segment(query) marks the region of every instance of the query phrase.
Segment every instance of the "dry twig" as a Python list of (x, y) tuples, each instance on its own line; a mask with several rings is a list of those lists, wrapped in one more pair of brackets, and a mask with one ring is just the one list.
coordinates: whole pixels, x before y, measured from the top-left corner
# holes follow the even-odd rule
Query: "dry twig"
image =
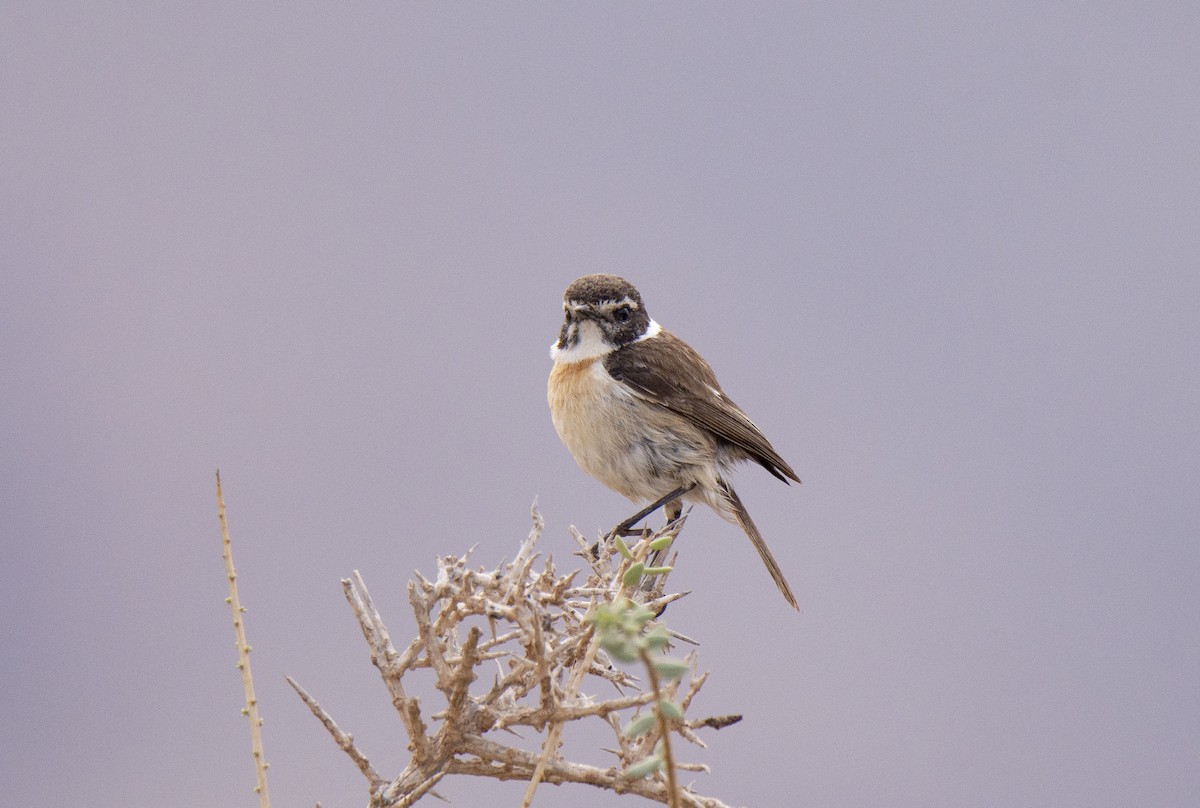
[(242, 710), (249, 720), (256, 775), (256, 785), (254, 790), (259, 796), (260, 808), (269, 808), (270, 804), (267, 787), (266, 771), (269, 766), (265, 761), (261, 729), (263, 721), (260, 715), (254, 690), (249, 657), (251, 648), (247, 641), (243, 617), (245, 610), (240, 603), (236, 582), (236, 574), (233, 562), (231, 543), (218, 470), (216, 474), (216, 492), (218, 508), (218, 517), (222, 535), (224, 560), (230, 594), (225, 601), (230, 605), (235, 631), (238, 654), (238, 668), (241, 673), (246, 707)]
[[(674, 769), (706, 770), (701, 764), (678, 763), (644, 777), (627, 777), (627, 770), (650, 755), (659, 740), (669, 744), (668, 731), (699, 744), (693, 729), (707, 725), (704, 720), (658, 722), (657, 731), (633, 736), (621, 730), (621, 711), (655, 709), (659, 699), (677, 700), (686, 709), (705, 677), (693, 675), (680, 701), (681, 678), (643, 689), (632, 675), (612, 666), (594, 638), (590, 614), (628, 594), (638, 599), (663, 598), (661, 575), (649, 593), (622, 581), (628, 562), (603, 543), (593, 549), (575, 532), (592, 569), (585, 583), (575, 584), (576, 572), (560, 576), (549, 558), (537, 565), (536, 545), (544, 523), (534, 507), (532, 528), (512, 561), (491, 571), (469, 567), (467, 555), (439, 559), (435, 581), (418, 575), (407, 586), (418, 635), (401, 652), (396, 650), (359, 572), (343, 582), (344, 592), (407, 734), (410, 761), (392, 780), (383, 779), (327, 713), (293, 681), (298, 693), (368, 780), (371, 808), (400, 808), (411, 805), (449, 774), (529, 781), (527, 802), (538, 784), (580, 783), (689, 808), (728, 808), (722, 803), (674, 783)], [(563, 759), (557, 748), (564, 725), (595, 718), (612, 728), (616, 737), (615, 760), (607, 768)], [(424, 719), (421, 703), (404, 688), (403, 677), (419, 669), (432, 669), (435, 687), (445, 699), (445, 707)], [(516, 746), (499, 732), (525, 726), (545, 735), (538, 752)], [(586, 683), (602, 680), (638, 692), (604, 699), (586, 691)], [(637, 558), (646, 557), (650, 542), (679, 532), (679, 521), (633, 546)], [(485, 673), (499, 664), (499, 673)]]

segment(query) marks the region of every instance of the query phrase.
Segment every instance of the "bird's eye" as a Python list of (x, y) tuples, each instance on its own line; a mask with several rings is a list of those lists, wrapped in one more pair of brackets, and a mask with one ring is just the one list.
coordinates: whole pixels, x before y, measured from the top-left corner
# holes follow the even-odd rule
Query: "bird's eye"
[(631, 317), (631, 310), (629, 306), (625, 305), (615, 309), (614, 316), (618, 322), (625, 323), (629, 321)]

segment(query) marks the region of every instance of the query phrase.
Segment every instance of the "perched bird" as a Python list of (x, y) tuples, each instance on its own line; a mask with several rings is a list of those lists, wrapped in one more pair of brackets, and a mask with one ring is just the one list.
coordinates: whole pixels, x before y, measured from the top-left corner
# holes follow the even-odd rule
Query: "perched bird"
[(744, 529), (788, 604), (799, 607), (782, 572), (726, 475), (740, 461), (754, 460), (782, 481), (801, 481), (758, 428), (722, 390), (710, 366), (697, 351), (651, 319), (636, 288), (624, 279), (607, 273), (583, 276), (569, 285), (564, 294), (565, 322), (550, 352), (554, 365), (548, 381), (548, 398), (553, 421), (560, 438), (584, 471), (636, 503), (651, 501), (651, 505), (617, 527), (623, 532), (659, 507), (667, 506), (669, 519), (678, 517), (682, 500), (701, 502)]

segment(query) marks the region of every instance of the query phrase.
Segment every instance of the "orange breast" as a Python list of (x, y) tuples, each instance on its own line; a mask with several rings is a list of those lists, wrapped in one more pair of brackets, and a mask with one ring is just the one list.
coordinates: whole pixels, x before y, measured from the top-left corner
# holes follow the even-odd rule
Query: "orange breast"
[(556, 363), (548, 381), (548, 399), (555, 427), (562, 441), (583, 470), (610, 488), (635, 501), (650, 500), (667, 493), (685, 482), (694, 482), (713, 491), (717, 488), (713, 438), (666, 408), (642, 401), (630, 390), (610, 376), (599, 357), (575, 363)]
[(560, 438), (584, 471), (621, 493), (632, 498), (637, 495), (637, 484), (631, 484), (629, 471), (625, 468), (630, 460), (628, 452), (628, 405), (621, 402), (628, 397), (618, 394), (617, 386), (597, 358), (574, 363), (557, 363), (551, 372), (548, 384), (548, 399), (553, 421)]
[(592, 359), (568, 364), (556, 363), (551, 372), (548, 384), (548, 401), (554, 422), (561, 439), (574, 451), (569, 434), (577, 436), (581, 430), (585, 430), (592, 419), (589, 414), (597, 405), (604, 392), (603, 369), (596, 366), (598, 359)]

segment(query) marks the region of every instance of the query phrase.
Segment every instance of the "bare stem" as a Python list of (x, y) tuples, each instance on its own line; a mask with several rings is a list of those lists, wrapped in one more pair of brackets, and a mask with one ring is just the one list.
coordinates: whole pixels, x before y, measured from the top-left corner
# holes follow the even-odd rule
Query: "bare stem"
[(218, 470), (216, 474), (216, 490), (219, 523), (222, 535), (223, 555), (230, 595), (227, 600), (231, 609), (238, 653), (238, 665), (241, 675), (246, 706), (244, 712), (249, 719), (253, 756), (256, 774), (256, 785), (254, 790), (259, 796), (260, 808), (269, 808), (270, 804), (267, 785), (266, 770), (269, 764), (265, 763), (261, 728), (262, 722), (253, 685), (249, 655), (251, 649), (247, 641), (243, 618), (244, 610), (239, 600), (229, 532)]
[(658, 674), (646, 649), (642, 647), (639, 651), (642, 662), (646, 669), (652, 691), (655, 695), (654, 710), (658, 725), (660, 738), (663, 745), (663, 758), (667, 776), (670, 800), (669, 808), (679, 808), (678, 786), (676, 780), (676, 767), (670, 739), (671, 729), (667, 718), (664, 714), (661, 707), (662, 693), (660, 688)]
[(368, 781), (373, 793), (384, 780), (371, 765), (369, 761), (354, 744), (353, 737), (339, 728), (332, 718), (292, 677), (288, 676), (286, 680), (297, 693), (312, 712), (322, 723), (330, 733), (339, 747), (351, 758)]

